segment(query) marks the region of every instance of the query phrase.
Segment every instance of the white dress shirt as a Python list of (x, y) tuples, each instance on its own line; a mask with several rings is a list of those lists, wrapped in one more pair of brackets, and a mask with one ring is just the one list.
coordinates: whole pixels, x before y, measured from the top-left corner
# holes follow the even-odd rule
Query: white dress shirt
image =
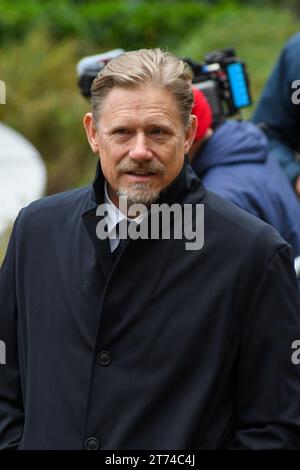
[[(141, 214), (137, 217), (132, 219), (125, 216), (119, 209), (111, 200), (108, 194), (107, 185), (105, 181), (104, 190), (104, 200), (107, 205), (107, 214), (106, 218), (107, 228), (108, 234), (111, 234), (115, 229), (119, 222), (125, 219), (129, 221), (133, 221), (138, 224), (140, 224), (145, 216), (145, 213)], [(115, 250), (119, 244), (120, 240), (117, 236), (109, 236), (110, 245), (111, 253)]]

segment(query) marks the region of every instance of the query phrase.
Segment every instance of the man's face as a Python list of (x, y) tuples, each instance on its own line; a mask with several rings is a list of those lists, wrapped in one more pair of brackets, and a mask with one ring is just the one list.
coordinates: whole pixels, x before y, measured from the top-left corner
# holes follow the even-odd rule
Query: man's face
[(116, 87), (109, 92), (103, 103), (99, 120), (95, 129), (91, 113), (87, 114), (84, 119), (84, 123), (89, 141), (93, 151), (99, 154), (102, 171), (107, 182), (110, 198), (118, 207), (118, 195), (127, 196), (129, 205), (135, 203), (150, 204), (157, 199), (161, 191), (169, 185), (178, 175), (182, 167), (185, 153), (187, 153), (193, 140), (196, 126), (196, 118), (192, 119), (190, 127), (185, 131), (176, 100), (170, 92), (164, 89), (147, 84), (132, 88)]

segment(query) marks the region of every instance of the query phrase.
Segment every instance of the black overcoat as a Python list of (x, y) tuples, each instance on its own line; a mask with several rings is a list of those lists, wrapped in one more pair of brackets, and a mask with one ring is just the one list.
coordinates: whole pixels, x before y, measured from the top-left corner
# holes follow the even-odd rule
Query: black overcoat
[(292, 359), (294, 340), (300, 340), (300, 319), (299, 292), (291, 261), (290, 248), (273, 228), (205, 189), (185, 159), (181, 173), (162, 194), (158, 202), (204, 204), (205, 240), (201, 250), (186, 251), (184, 239), (129, 240), (117, 262), (113, 264), (108, 240), (99, 240), (96, 235), (96, 208), (103, 200), (103, 176), (99, 168), (93, 185), (41, 199), (22, 210), (16, 221), (0, 276), (0, 339), (6, 343), (6, 364), (0, 365), (0, 449), (197, 449), (236, 448), (251, 449), (300, 448), (300, 367)]

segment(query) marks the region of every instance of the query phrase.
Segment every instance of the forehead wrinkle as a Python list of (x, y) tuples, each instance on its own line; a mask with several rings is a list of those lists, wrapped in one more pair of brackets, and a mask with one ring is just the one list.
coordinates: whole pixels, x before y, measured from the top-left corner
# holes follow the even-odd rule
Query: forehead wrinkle
[(159, 112), (149, 113), (145, 115), (141, 112), (138, 116), (135, 112), (131, 112), (126, 111), (107, 119), (104, 118), (102, 121), (102, 125), (106, 128), (111, 129), (117, 127), (134, 127), (141, 128), (155, 126), (161, 126), (171, 128), (175, 128), (175, 125), (171, 117), (171, 114), (167, 113), (166, 114)]
[(157, 113), (158, 115), (165, 114), (173, 117), (174, 108), (173, 106), (169, 107), (161, 103), (154, 104), (152, 103), (148, 105), (144, 103), (139, 103), (137, 106), (133, 103), (128, 102), (128, 103), (117, 104), (113, 102), (111, 105), (107, 106), (107, 109), (104, 108), (102, 114), (108, 112), (110, 116), (115, 113), (122, 115), (122, 113), (128, 115), (133, 114), (135, 117), (139, 113), (144, 113), (155, 114)]
[(121, 88), (112, 89), (104, 101), (102, 110), (99, 116), (102, 126), (110, 128), (119, 123), (124, 126), (129, 125), (142, 125), (151, 121), (156, 125), (166, 125), (173, 128), (182, 123), (180, 113), (176, 102), (173, 96), (168, 91), (147, 86), (133, 90), (125, 90)]

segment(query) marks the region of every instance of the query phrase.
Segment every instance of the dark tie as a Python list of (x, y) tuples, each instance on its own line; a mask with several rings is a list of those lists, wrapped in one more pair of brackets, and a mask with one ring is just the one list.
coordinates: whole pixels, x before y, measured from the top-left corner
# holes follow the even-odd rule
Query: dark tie
[[(119, 256), (127, 242), (129, 237), (128, 232), (128, 226), (131, 224), (137, 224), (133, 221), (131, 221), (127, 219), (123, 219), (118, 223), (116, 227), (116, 233), (118, 238), (121, 230), (121, 234), (122, 233), (121, 228), (121, 224), (123, 227), (123, 231), (127, 234), (127, 238), (121, 239), (120, 238), (119, 243), (116, 249), (111, 253), (112, 255), (113, 261), (115, 262)], [(124, 229), (124, 224), (126, 227), (126, 232)]]

